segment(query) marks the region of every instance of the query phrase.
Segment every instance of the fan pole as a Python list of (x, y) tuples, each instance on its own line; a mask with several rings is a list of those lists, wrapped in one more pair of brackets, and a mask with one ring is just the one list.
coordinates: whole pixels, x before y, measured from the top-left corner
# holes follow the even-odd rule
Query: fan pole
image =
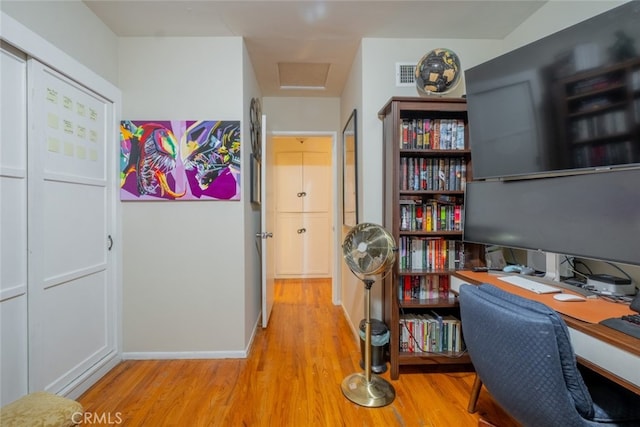
[(362, 406), (369, 407), (381, 407), (392, 403), (395, 398), (395, 391), (392, 385), (384, 379), (376, 375), (372, 375), (371, 360), (372, 347), (371, 339), (370, 298), (370, 289), (374, 283), (374, 279), (365, 279), (365, 304), (364, 308), (365, 316), (365, 353), (364, 357), (365, 373), (361, 373), (353, 374), (345, 378), (342, 383), (342, 390), (344, 395), (353, 402)]
[(367, 383), (371, 383), (372, 373), (372, 366), (371, 355), (372, 351), (371, 334), (370, 303), (370, 291), (374, 281), (370, 279), (364, 280), (365, 288), (365, 304), (364, 308), (365, 320), (365, 352), (364, 356), (365, 374), (365, 379)]

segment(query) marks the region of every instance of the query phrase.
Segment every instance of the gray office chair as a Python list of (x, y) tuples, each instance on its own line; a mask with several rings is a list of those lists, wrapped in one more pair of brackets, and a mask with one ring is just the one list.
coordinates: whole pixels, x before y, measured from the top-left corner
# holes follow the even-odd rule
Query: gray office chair
[(463, 333), (466, 345), (479, 379), (472, 393), (472, 399), (476, 398), (482, 383), (498, 404), (524, 426), (546, 427), (597, 426), (640, 426), (640, 397), (605, 378), (586, 371), (582, 373), (578, 369), (566, 325), (556, 312), (543, 304), (514, 295), (488, 284), (478, 286), (461, 285), (459, 298)]

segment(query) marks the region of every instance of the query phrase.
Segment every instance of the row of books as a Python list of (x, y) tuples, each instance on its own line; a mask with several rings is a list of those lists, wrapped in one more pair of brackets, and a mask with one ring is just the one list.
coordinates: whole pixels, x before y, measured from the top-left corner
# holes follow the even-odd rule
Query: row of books
[(405, 275), (399, 278), (398, 295), (399, 301), (414, 301), (440, 299), (444, 299), (450, 296), (450, 275)]
[(615, 110), (606, 113), (582, 117), (571, 122), (570, 132), (574, 141), (579, 141), (603, 137), (628, 132), (628, 126), (626, 114), (625, 110)]
[(461, 231), (464, 208), (463, 204), (459, 203), (441, 202), (437, 200), (429, 200), (423, 203), (421, 199), (415, 199), (405, 198), (400, 200), (399, 208), (400, 210), (400, 231), (425, 231), (429, 232), (442, 231)]
[(429, 352), (434, 353), (461, 352), (465, 348), (462, 335), (461, 321), (453, 315), (440, 315), (433, 311), (429, 313), (418, 314), (412, 313), (406, 314), (401, 316), (399, 322), (400, 331), (399, 336), (400, 340), (400, 351), (404, 352), (417, 353)]
[(410, 157), (401, 157), (400, 161), (399, 175), (400, 190), (410, 190), (459, 191), (464, 190), (466, 183), (466, 160), (463, 158), (432, 158)]
[(399, 248), (398, 259), (400, 271), (425, 271), (448, 270), (458, 269), (464, 266), (464, 244), (458, 240), (446, 240), (443, 238), (431, 238), (412, 236), (400, 236), (399, 241)]
[(623, 77), (619, 74), (602, 75), (582, 80), (572, 85), (569, 90), (569, 96), (576, 96), (592, 92), (605, 90), (612, 87), (623, 85)]
[(461, 119), (434, 119), (425, 118), (421, 119), (403, 119), (401, 124), (400, 133), (400, 149), (447, 150), (463, 150), (465, 147), (465, 122)]
[(630, 140), (619, 142), (612, 142), (604, 144), (592, 145), (584, 145), (576, 147), (573, 151), (574, 167), (585, 167), (602, 166), (629, 163), (630, 159), (637, 159), (637, 155), (634, 155), (634, 149)]

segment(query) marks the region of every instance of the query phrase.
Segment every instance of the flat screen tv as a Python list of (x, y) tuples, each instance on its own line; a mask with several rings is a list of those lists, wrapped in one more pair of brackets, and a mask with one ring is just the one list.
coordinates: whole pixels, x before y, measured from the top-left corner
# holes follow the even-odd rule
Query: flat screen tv
[(515, 178), (535, 174), (562, 174), (640, 165), (640, 2), (633, 1), (466, 70), (465, 77), (468, 105), (469, 129), (474, 179), (495, 178)]
[(640, 265), (640, 169), (627, 169), (533, 179), (511, 180), (483, 180), (466, 183), (463, 241), (515, 248), (534, 250), (634, 265)]

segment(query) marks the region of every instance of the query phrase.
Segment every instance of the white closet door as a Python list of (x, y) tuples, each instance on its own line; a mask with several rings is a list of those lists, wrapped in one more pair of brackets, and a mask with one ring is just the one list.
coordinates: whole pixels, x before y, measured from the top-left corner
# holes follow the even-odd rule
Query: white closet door
[(331, 160), (330, 153), (324, 152), (303, 152), (303, 169), (302, 190), (306, 196), (303, 199), (303, 212), (328, 212), (330, 206), (329, 195), (331, 191)]
[(114, 156), (115, 126), (113, 104), (34, 60), (30, 60), (28, 66), (30, 103), (29, 114), (29, 159), (28, 170), (29, 192), (29, 385), (30, 391), (43, 389), (54, 392), (64, 392), (66, 388), (82, 379), (102, 359), (116, 351), (115, 332), (115, 291), (108, 249), (114, 190), (108, 187), (114, 168), (108, 158)]
[(276, 223), (276, 231), (279, 241), (279, 245), (275, 255), (276, 265), (276, 276), (280, 278), (289, 277), (327, 277), (330, 273), (330, 245), (329, 218), (327, 214), (321, 213), (282, 213), (277, 216)]
[(276, 204), (275, 208), (277, 212), (302, 212), (304, 196), (302, 193), (303, 189), (302, 179), (303, 180), (302, 152), (278, 152), (275, 157), (275, 184)]
[(27, 158), (26, 115), (27, 111), (26, 86), (26, 61), (23, 54), (0, 48), (0, 231), (0, 397), (0, 406), (15, 400), (28, 392), (27, 339)]

